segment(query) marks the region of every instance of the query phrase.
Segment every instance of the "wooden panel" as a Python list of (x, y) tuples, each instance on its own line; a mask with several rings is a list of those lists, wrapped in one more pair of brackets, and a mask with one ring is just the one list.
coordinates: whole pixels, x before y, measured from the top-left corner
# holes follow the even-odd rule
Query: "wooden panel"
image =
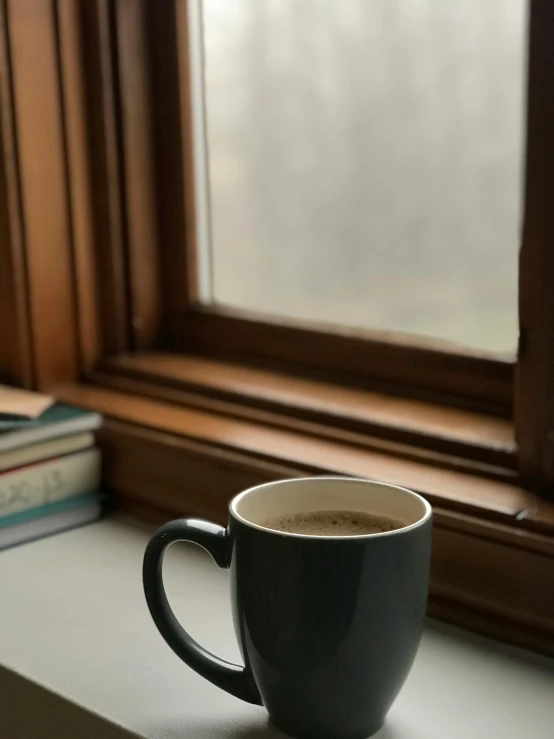
[(71, 386), (57, 389), (59, 397), (80, 406), (93, 408), (111, 417), (184, 437), (228, 451), (250, 456), (258, 460), (303, 470), (304, 474), (340, 474), (381, 480), (413, 489), (426, 495), (432, 503), (448, 509), (486, 518), (515, 527), (515, 531), (532, 530), (554, 533), (554, 505), (526, 491), (512, 483), (486, 479), (471, 474), (442, 469), (413, 460), (398, 458), (386, 453), (319, 438), (310, 434), (290, 431), (241, 420), (90, 386)]
[(95, 252), (91, 171), (88, 148), (86, 95), (80, 21), (81, 0), (57, 0), (57, 11), (60, 51), (60, 66), (67, 158), (68, 194), (70, 205), (77, 313), (79, 333), (80, 369), (85, 372), (90, 371), (97, 364), (102, 352), (98, 294), (99, 286)]
[[(269, 411), (283, 417), (285, 424), (291, 424), (295, 418), (323, 424), (330, 436), (338, 429), (360, 434), (370, 435), (400, 443), (435, 452), (478, 461), (484, 464), (512, 468), (516, 465), (512, 423), (500, 418), (344, 386), (263, 370), (253, 367), (191, 356), (157, 352), (124, 355), (102, 363), (100, 384), (113, 383), (112, 378), (132, 378), (148, 383), (142, 392), (158, 397), (203, 407), (214, 407), (208, 400), (215, 399), (234, 404), (227, 412), (254, 419), (261, 416), (252, 411)], [(166, 393), (170, 389), (178, 392)]]
[[(431, 575), (431, 588), (437, 595), (452, 600), (459, 598), (475, 609), (498, 615), (498, 617), (526, 623), (528, 628), (554, 631), (554, 556), (519, 549), (482, 536), (474, 536), (448, 528), (435, 526), (433, 540), (433, 561)], [(506, 578), (511, 578), (510, 586), (506, 587)]]
[(180, 106), (181, 115), (180, 124), (182, 134), (182, 164), (184, 176), (184, 194), (186, 238), (186, 247), (187, 269), (185, 273), (189, 302), (195, 302), (198, 298), (198, 282), (196, 248), (196, 211), (194, 165), (194, 150), (192, 116), (191, 56), (189, 36), (190, 31), (189, 27), (188, 0), (177, 0), (176, 7), (175, 25), (177, 30), (179, 88)]
[[(262, 462), (253, 467), (247, 457), (220, 450), (213, 454), (204, 445), (187, 440), (175, 440), (162, 433), (132, 428), (118, 422), (111, 422), (98, 434), (105, 456), (106, 481), (110, 488), (140, 504), (150, 505), (164, 512), (165, 516), (191, 514), (214, 519), (221, 523), (225, 522), (228, 501), (236, 494), (252, 485), (270, 481), (278, 476), (287, 477), (299, 473), (292, 468), (273, 466)], [(131, 457), (135, 458), (134, 470), (132, 475), (129, 465)], [(182, 458), (182, 463), (175, 465), (175, 454)]]
[(10, 65), (7, 23), (5, 5), (1, 2), (0, 7), (0, 381), (7, 382), (31, 388), (34, 380), (30, 335), (30, 323), (27, 302), (23, 228), (19, 184), (19, 177)]
[(552, 31), (554, 24), (554, 4), (540, 0), (533, 0), (531, 4), (528, 77), (527, 159), (526, 163), (523, 241), (520, 257), (520, 339), (516, 391), (516, 430), (519, 447), (519, 460), (521, 473), (527, 481), (550, 497), (554, 497), (554, 210), (551, 205), (554, 188), (554, 53)]
[(81, 34), (85, 64), (86, 98), (86, 114), (88, 122), (88, 142), (92, 182), (94, 239), (98, 273), (101, 280), (98, 295), (101, 319), (103, 353), (114, 355), (129, 348), (129, 319), (127, 309), (128, 288), (125, 258), (125, 228), (122, 197), (121, 146), (116, 96), (115, 57), (116, 49), (114, 20), (110, 0), (91, 0), (80, 4), (82, 28)]
[(105, 388), (173, 404), (191, 409), (197, 409), (237, 420), (246, 420), (269, 427), (306, 435), (315, 439), (328, 440), (369, 452), (381, 452), (406, 460), (434, 466), (441, 469), (473, 474), (486, 479), (518, 484), (518, 476), (515, 470), (485, 462), (483, 458), (501, 458), (505, 456), (515, 463), (515, 459), (498, 453), (493, 447), (471, 445), (467, 447), (452, 439), (447, 443), (458, 449), (457, 453), (446, 453), (442, 446), (442, 440), (403, 430), (371, 423), (363, 432), (346, 430), (329, 422), (328, 417), (317, 420), (305, 420), (301, 415), (297, 417), (284, 409), (263, 410), (243, 402), (222, 400), (194, 391), (179, 389), (159, 383), (146, 381), (99, 370), (94, 372), (89, 378), (93, 383)]
[[(187, 55), (179, 57), (177, 40), (186, 30), (184, 11), (186, 4), (185, 0), (177, 2), (147, 3), (153, 109), (153, 120), (158, 206), (158, 254), (162, 281), (163, 323), (165, 336), (175, 334), (180, 327), (191, 299), (196, 295), (196, 271), (194, 259), (195, 229), (194, 187), (192, 173), (192, 142), (190, 126), (190, 101), (186, 63)], [(176, 4), (179, 12), (176, 16)]]
[[(482, 529), (478, 518), (465, 517), (460, 521), (447, 511), (436, 509), (435, 514), (432, 571), (428, 614), (507, 641), (550, 654), (554, 654), (554, 601), (549, 596), (554, 584), (554, 550), (552, 537), (543, 537), (547, 549), (519, 547), (513, 536), (509, 546), (496, 534), (494, 527)], [(226, 521), (228, 500), (236, 493), (253, 485), (275, 479), (306, 474), (303, 467), (273, 464), (253, 457), (215, 448), (181, 437), (116, 421), (108, 421), (99, 437), (106, 456), (107, 482), (118, 494), (117, 503), (120, 508), (157, 522), (182, 515), (200, 516), (222, 523)], [(545, 583), (545, 589), (535, 587), (539, 578)]]
[(129, 279), (132, 341), (134, 349), (151, 346), (159, 331), (161, 304), (159, 265), (158, 261), (156, 200), (155, 191), (154, 146), (152, 120), (154, 103), (151, 95), (150, 70), (151, 63), (148, 46), (146, 5), (149, 0), (119, 0), (114, 4), (117, 35), (119, 97), (122, 135), (122, 160), (126, 214), (126, 233), (129, 256)]
[(285, 363), (317, 372), (347, 384), (355, 383), (370, 386), (385, 382), (397, 392), (418, 397), (436, 398), (442, 401), (497, 413), (506, 417), (510, 417), (513, 386), (513, 364), (479, 356), (466, 355), (438, 348), (422, 348), (410, 337), (378, 336), (374, 333), (347, 331), (339, 327), (333, 333), (327, 328), (289, 323), (280, 323), (269, 317), (259, 318), (228, 310), (194, 308), (184, 319), (182, 328), (185, 345), (193, 349), (206, 350), (221, 358), (240, 355), (273, 363), (280, 367)]
[[(177, 51), (178, 22), (174, 2), (153, 4), (144, 0), (123, 0), (112, 5), (114, 26), (112, 58), (116, 65), (116, 75), (112, 82), (116, 90), (114, 113), (120, 139), (119, 158), (121, 181), (121, 205), (124, 215), (121, 225), (127, 253), (131, 347), (137, 349), (152, 346), (162, 334), (166, 336), (181, 322), (189, 303), (194, 283), (195, 269), (193, 264), (194, 198), (192, 179), (192, 143), (188, 130), (188, 97), (184, 96)], [(187, 114), (181, 116), (181, 105), (185, 106)]]
[(38, 389), (47, 389), (57, 382), (76, 378), (78, 370), (71, 253), (59, 82), (55, 19), (51, 0), (10, 0), (7, 15), (10, 44), (15, 121), (19, 161), (19, 181), (23, 214), (29, 308), (35, 365), (35, 381)]
[(530, 628), (528, 624), (507, 618), (503, 618), (471, 606), (469, 603), (442, 597), (437, 593), (431, 592), (428, 604), (428, 616), (462, 628), (467, 629), (502, 642), (515, 645), (547, 655), (554, 655), (554, 635), (550, 629), (546, 631), (536, 628)]

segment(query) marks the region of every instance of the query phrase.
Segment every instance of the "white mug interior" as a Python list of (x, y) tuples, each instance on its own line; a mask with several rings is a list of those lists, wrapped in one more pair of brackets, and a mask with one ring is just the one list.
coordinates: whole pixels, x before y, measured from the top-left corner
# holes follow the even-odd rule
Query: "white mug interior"
[[(419, 495), (407, 489), (384, 483), (364, 479), (340, 477), (313, 477), (277, 481), (264, 484), (248, 489), (234, 498), (230, 505), (231, 514), (243, 523), (258, 528), (269, 530), (264, 524), (268, 519), (303, 512), (335, 510), (343, 510), (363, 512), (400, 521), (404, 527), (392, 531), (367, 534), (362, 536), (382, 536), (393, 535), (404, 531), (408, 528), (421, 524), (431, 516), (431, 507), (427, 501)], [(308, 536), (304, 534), (286, 533), (290, 536)]]

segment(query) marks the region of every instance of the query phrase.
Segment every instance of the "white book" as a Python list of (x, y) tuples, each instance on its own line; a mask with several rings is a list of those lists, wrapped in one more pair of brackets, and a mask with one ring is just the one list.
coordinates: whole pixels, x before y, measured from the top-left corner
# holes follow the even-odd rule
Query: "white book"
[(79, 495), (97, 491), (100, 487), (101, 477), (100, 451), (96, 447), (24, 467), (0, 473), (0, 517), (12, 514)]
[(79, 505), (48, 515), (28, 520), (12, 526), (0, 529), (0, 550), (45, 536), (53, 534), (95, 521), (100, 517), (102, 508), (99, 496), (97, 499), (88, 500)]
[(91, 433), (81, 433), (30, 445), (4, 452), (0, 452), (0, 472), (47, 459), (61, 456), (92, 447), (94, 444), (94, 435)]

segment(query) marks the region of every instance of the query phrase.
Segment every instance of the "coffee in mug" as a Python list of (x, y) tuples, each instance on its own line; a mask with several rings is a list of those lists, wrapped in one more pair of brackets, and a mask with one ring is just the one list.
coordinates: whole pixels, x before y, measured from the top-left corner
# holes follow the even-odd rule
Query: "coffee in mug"
[(321, 511), (309, 511), (286, 514), (265, 520), (262, 524), (266, 528), (287, 533), (315, 536), (360, 536), (391, 531), (401, 528), (404, 524), (400, 521), (362, 511), (334, 510), (323, 510)]
[[(150, 540), (144, 556), (143, 577), (146, 600), (156, 626), (172, 650), (195, 671), (220, 688), (245, 701), (265, 706), (274, 725), (290, 736), (306, 739), (365, 739), (378, 731), (410, 670), (420, 641), (426, 609), (431, 541), (431, 507), (420, 495), (396, 486), (364, 480), (328, 477), (278, 481), (257, 486), (237, 495), (230, 503), (228, 528), (198, 519), (181, 519), (163, 525)], [(193, 542), (210, 552), (217, 565), (230, 570), (234, 624), (245, 666), (224, 661), (198, 644), (179, 624), (166, 597), (162, 575), (162, 559), (169, 544), (181, 540)]]

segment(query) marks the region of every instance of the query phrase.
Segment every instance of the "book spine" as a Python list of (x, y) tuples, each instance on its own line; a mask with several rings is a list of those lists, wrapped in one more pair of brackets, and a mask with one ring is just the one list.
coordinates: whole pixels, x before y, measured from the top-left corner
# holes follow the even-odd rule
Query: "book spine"
[(73, 496), (94, 492), (100, 488), (100, 453), (98, 449), (93, 448), (5, 473), (0, 476), (0, 517), (10, 515), (36, 507), (67, 499)]
[(89, 493), (74, 495), (66, 499), (60, 500), (43, 505), (34, 507), (11, 514), (0, 516), (0, 533), (2, 529), (35, 519), (41, 517), (48, 516), (94, 501), (103, 502), (106, 498), (106, 494), (99, 492)]
[(92, 500), (48, 516), (41, 517), (4, 529), (0, 529), (0, 550), (19, 544), (54, 534), (92, 522), (100, 518), (102, 511), (100, 500)]

